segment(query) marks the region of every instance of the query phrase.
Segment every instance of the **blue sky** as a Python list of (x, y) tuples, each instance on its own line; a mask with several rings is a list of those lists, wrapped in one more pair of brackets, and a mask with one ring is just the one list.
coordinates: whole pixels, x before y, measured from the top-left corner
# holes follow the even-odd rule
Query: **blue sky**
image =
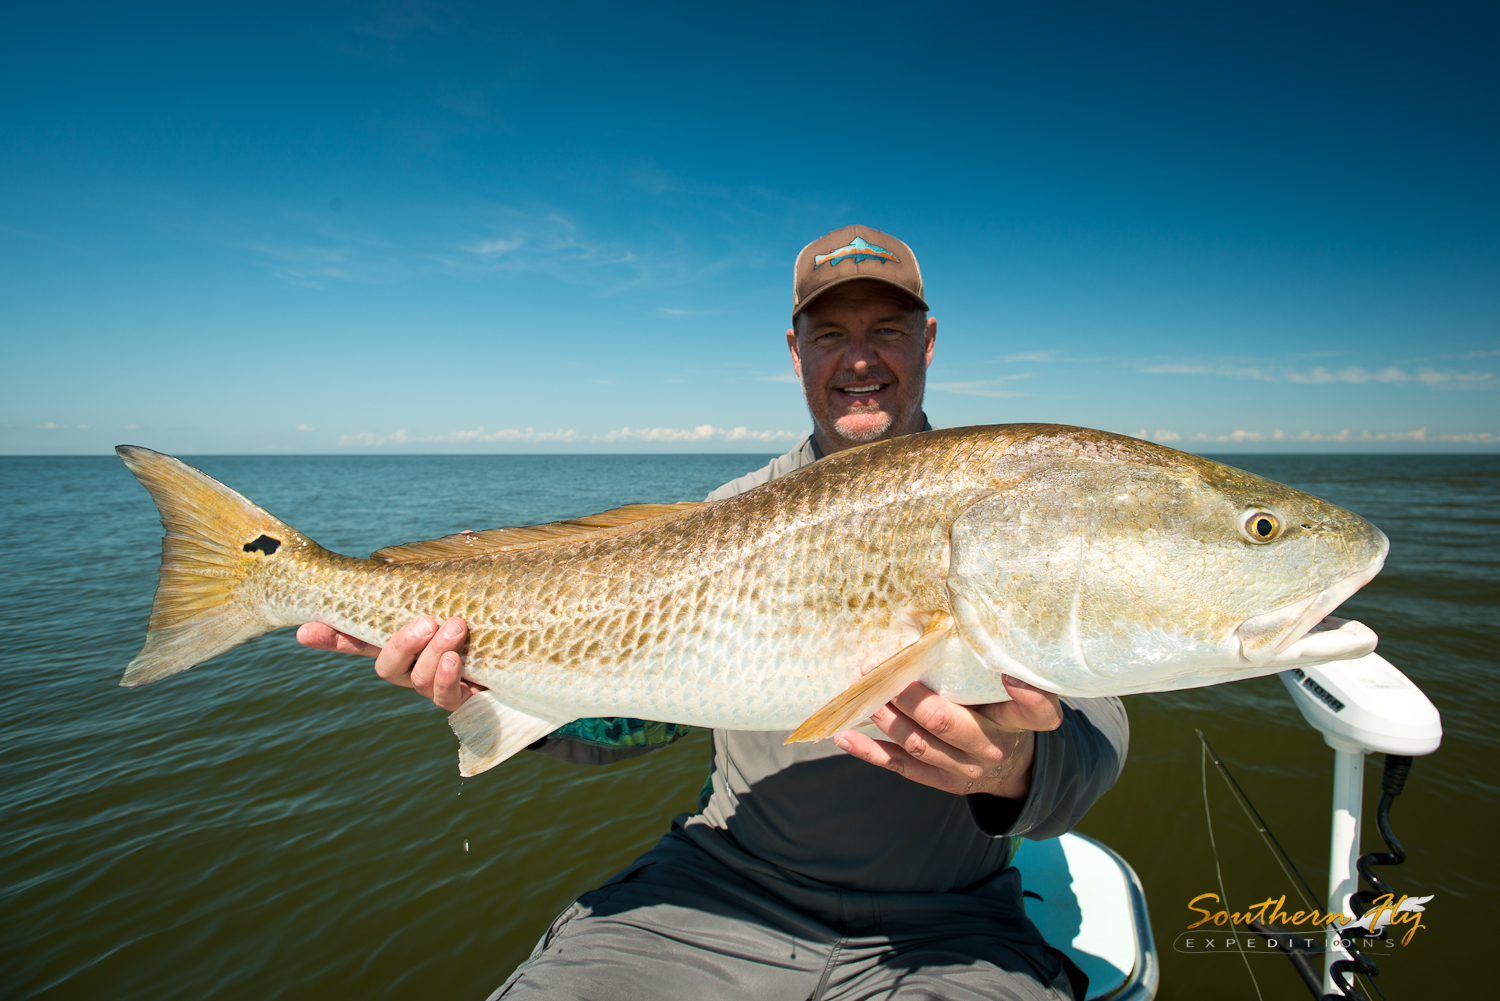
[(854, 221), (896, 233), (918, 253), (940, 332), (926, 409), (936, 425), (1048, 420), (1148, 435), (1194, 451), (1500, 449), (1500, 322), (1496, 13), (1479, 5), (1144, 5), (864, 4), (783, 5), (264, 4), (206, 11), (203, 5), (9, 5), (0, 36), (0, 345), (9, 379), (0, 404), (0, 453), (101, 453), (122, 440), (175, 452), (782, 451), (809, 427), (784, 347), (793, 256), (812, 237)]

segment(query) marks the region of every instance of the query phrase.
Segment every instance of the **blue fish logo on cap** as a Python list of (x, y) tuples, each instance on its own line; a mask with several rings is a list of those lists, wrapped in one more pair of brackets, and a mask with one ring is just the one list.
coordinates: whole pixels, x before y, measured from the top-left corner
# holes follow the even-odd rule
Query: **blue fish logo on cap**
[(900, 263), (900, 258), (894, 253), (883, 248), (869, 244), (862, 238), (856, 236), (850, 244), (836, 249), (827, 254), (815, 256), (814, 269), (826, 262), (835, 268), (842, 260), (851, 260), (857, 263), (869, 259), (878, 259)]

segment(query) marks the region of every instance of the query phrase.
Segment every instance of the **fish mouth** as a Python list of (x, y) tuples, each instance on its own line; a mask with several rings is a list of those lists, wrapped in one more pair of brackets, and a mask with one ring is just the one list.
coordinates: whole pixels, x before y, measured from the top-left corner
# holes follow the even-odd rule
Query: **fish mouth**
[(1241, 660), (1255, 665), (1340, 659), (1361, 656), (1372, 652), (1378, 639), (1372, 630), (1357, 621), (1331, 617), (1330, 613), (1377, 575), (1383, 567), (1390, 543), (1382, 534), (1380, 551), (1366, 568), (1335, 583), (1317, 594), (1244, 620), (1233, 634), (1239, 641)]

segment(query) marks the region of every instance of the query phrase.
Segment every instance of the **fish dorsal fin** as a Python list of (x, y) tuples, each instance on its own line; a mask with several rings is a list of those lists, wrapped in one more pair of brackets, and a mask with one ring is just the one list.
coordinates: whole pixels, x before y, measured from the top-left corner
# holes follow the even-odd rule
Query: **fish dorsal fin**
[(919, 678), (930, 665), (929, 656), (953, 630), (953, 618), (945, 612), (937, 612), (932, 615), (920, 637), (885, 660), (816, 712), (785, 740), (785, 744), (826, 739), (843, 729), (856, 726)]
[(699, 507), (697, 501), (672, 504), (631, 504), (574, 519), (533, 526), (498, 528), (480, 531), (467, 531), (436, 539), (382, 548), (372, 554), (372, 559), (396, 563), (451, 559), (537, 546), (603, 530), (632, 525)]

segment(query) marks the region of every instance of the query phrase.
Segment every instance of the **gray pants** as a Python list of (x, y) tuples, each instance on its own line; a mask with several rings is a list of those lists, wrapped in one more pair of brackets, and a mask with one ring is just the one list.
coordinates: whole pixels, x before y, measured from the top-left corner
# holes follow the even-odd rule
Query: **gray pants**
[(1082, 976), (1061, 954), (1049, 948), (1022, 908), (1019, 874), (1012, 867), (977, 887), (958, 893), (863, 893), (799, 886), (780, 880), (768, 887), (763, 872), (747, 877), (674, 832), (620, 873), (559, 914), (529, 957), (489, 999), (511, 1001), (704, 1001), (753, 998), (780, 1001), (854, 1001), (858, 999), (1073, 999), (1069, 975)]

